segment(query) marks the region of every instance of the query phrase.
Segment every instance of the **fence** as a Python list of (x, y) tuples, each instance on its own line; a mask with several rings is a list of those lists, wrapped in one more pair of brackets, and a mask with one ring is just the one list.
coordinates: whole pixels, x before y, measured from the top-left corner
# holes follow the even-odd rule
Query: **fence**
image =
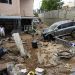
[(73, 20), (74, 19), (75, 21), (75, 8), (71, 8), (73, 9), (66, 9), (68, 10), (64, 9), (58, 10), (54, 10), (46, 12), (39, 14), (39, 16), (42, 20), (42, 21), (48, 25), (49, 25), (55, 22), (62, 20), (69, 19)]

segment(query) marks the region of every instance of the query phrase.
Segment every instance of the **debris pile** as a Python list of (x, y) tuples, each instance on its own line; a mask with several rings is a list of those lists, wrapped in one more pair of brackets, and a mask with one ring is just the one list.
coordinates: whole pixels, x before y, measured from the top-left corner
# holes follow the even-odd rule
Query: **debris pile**
[[(3, 41), (1, 45), (1, 49), (0, 51), (2, 52), (6, 52), (3, 54), (1, 53), (0, 65), (2, 65), (0, 68), (1, 73), (5, 73), (7, 69), (7, 72), (11, 75), (11, 74), (13, 75), (17, 74), (15, 75), (19, 74), (20, 75), (26, 75), (24, 74), (28, 75), (32, 74), (41, 75), (45, 74), (46, 75), (66, 75), (73, 74), (74, 70), (74, 67), (73, 67), (75, 64), (75, 59), (74, 54), (75, 56), (75, 50), (74, 45), (72, 42), (72, 47), (64, 47), (66, 46), (62, 45), (65, 44), (65, 40), (63, 43), (63, 44), (60, 44), (59, 42), (59, 44), (55, 42), (52, 41), (50, 42), (40, 40), (40, 36), (39, 34), (35, 36), (35, 35), (33, 36), (29, 34), (23, 33), (20, 34), (21, 38), (20, 39), (19, 35), (16, 36), (15, 34), (16, 37), (13, 36), (14, 38), (15, 39), (9, 38), (4, 39), (7, 41)], [(22, 50), (23, 55), (26, 49), (27, 51), (28, 56), (30, 56), (30, 58), (26, 57), (25, 58), (20, 55), (22, 55), (21, 52)], [(72, 58), (68, 60), (61, 60), (58, 58)], [(6, 63), (6, 66), (4, 66), (1, 64), (3, 64)], [(8, 63), (10, 62), (15, 62), (13, 63)], [(67, 41), (66, 45), (68, 43)]]

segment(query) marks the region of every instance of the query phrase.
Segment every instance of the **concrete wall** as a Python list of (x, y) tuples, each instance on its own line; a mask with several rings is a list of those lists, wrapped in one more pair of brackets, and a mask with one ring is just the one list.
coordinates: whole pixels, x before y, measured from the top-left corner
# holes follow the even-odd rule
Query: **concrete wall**
[(20, 1), (18, 0), (12, 0), (12, 4), (0, 3), (0, 15), (4, 16), (5, 15), (16, 15), (16, 16), (20, 15)]
[(0, 3), (0, 15), (5, 16), (5, 15), (8, 16), (6, 15), (17, 16), (33, 16), (33, 1), (35, 0), (12, 0), (12, 4)]
[(42, 21), (48, 25), (50, 25), (55, 22), (62, 20), (69, 19), (73, 20), (74, 19), (75, 21), (75, 8), (73, 9), (72, 9), (64, 10), (66, 9), (62, 10), (64, 9), (60, 10), (55, 10), (47, 12), (46, 12), (39, 14), (39, 16), (42, 20)]
[(24, 16), (33, 16), (33, 1), (35, 0), (20, 0), (20, 7), (21, 5), (20, 10), (21, 8), (20, 12), (21, 10), (21, 15)]

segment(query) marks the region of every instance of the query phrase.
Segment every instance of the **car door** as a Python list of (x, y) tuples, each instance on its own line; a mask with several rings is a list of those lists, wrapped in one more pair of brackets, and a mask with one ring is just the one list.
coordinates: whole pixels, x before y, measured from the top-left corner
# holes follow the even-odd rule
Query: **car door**
[(68, 34), (70, 34), (73, 29), (72, 25), (73, 27), (73, 23), (71, 22), (68, 23), (66, 23), (58, 26), (56, 31), (55, 32), (55, 36), (62, 36)]
[(55, 36), (61, 36), (59, 35), (63, 34), (63, 30), (62, 25), (60, 25), (55, 29), (54, 34), (55, 32)]

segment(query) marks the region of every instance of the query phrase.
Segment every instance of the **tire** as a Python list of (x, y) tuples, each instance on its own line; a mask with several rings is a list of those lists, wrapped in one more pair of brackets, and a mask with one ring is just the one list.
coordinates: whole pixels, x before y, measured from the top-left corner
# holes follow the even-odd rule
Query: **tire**
[(75, 38), (75, 30), (73, 30), (71, 34), (72, 38)]
[(55, 41), (55, 39), (51, 34), (47, 36), (47, 40), (50, 41)]

